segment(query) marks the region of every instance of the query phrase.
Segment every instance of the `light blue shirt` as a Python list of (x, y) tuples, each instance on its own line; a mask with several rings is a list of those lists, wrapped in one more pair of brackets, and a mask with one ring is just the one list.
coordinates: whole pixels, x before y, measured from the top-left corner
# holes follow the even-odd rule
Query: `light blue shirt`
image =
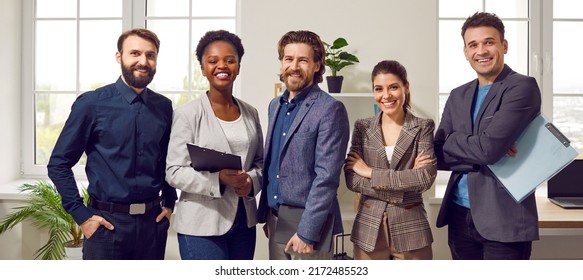
[[(463, 174), (459, 181), (458, 180), (457, 188), (454, 189), (453, 195), (453, 199), (454, 203), (467, 208), (470, 208), (470, 204), (468, 190), (468, 179), (467, 181), (468, 173), (463, 173)], [(492, 85), (484, 85), (477, 88), (472, 108), (472, 124), (474, 123), (477, 117), (479, 111)]]

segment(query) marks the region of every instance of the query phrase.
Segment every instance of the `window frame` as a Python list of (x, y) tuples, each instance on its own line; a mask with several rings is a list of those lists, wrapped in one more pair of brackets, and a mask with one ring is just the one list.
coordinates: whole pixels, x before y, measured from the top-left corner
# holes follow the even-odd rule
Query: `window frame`
[[(527, 18), (528, 24), (528, 55), (527, 68), (529, 73), (522, 73), (531, 76), (535, 78), (541, 89), (542, 99), (542, 108), (545, 115), (552, 116), (552, 83), (551, 86), (551, 95), (549, 99), (548, 92), (544, 90), (547, 82), (543, 77), (542, 51), (543, 47), (543, 38), (548, 35), (543, 28), (546, 22), (543, 18), (542, 5), (545, 4), (544, 9), (549, 8), (545, 6), (550, 2), (550, 6), (552, 6), (552, 1), (533, 0), (529, 0), (528, 5), (528, 14)], [(431, 197), (441, 197), (452, 173), (449, 171), (439, 171), (435, 181), (437, 188), (432, 189)], [(436, 127), (439, 127), (439, 122), (441, 119), (441, 115), (439, 99), (445, 96), (449, 97), (452, 89), (448, 92), (443, 92), (439, 91), (437, 95), (437, 104), (438, 108), (436, 118), (437, 122)], [(443, 20), (459, 20), (459, 18), (443, 18), (439, 16), (439, 9), (438, 12), (438, 25)], [(487, 0), (482, 0), (482, 11), (485, 11), (485, 3)], [(544, 42), (546, 49), (553, 45), (549, 42)], [(543, 109), (550, 106), (550, 115)], [(509, 42), (511, 48), (513, 42)]]
[[(541, 111), (549, 120), (553, 121), (554, 97), (566, 96), (583, 98), (583, 94), (569, 93), (567, 94), (554, 92), (553, 83), (553, 35), (554, 23), (557, 21), (571, 21), (569, 20), (555, 20), (553, 17), (553, 1), (533, 0), (528, 0), (529, 9), (528, 20), (529, 24), (528, 45), (528, 73), (523, 73), (536, 79), (541, 91), (542, 99)], [(449, 179), (451, 171), (439, 171), (436, 179), (436, 183), (438, 190), (433, 190), (432, 197), (441, 197)], [(439, 98), (443, 96), (449, 96), (449, 93), (438, 92), (438, 116), (435, 118), (439, 121), (441, 117), (439, 114)], [(482, 10), (484, 10), (484, 2), (487, 0), (483, 0)], [(442, 20), (438, 15), (438, 23)], [(570, 20), (583, 22), (583, 19), (579, 20)], [(512, 46), (512, 41), (509, 45)]]
[[(46, 164), (36, 164), (36, 155), (37, 151), (36, 142), (36, 103), (35, 99), (36, 95), (35, 84), (35, 48), (36, 20), (35, 16), (36, 0), (24, 0), (22, 3), (22, 73), (21, 84), (22, 90), (21, 141), (22, 145), (20, 167), (21, 178), (47, 178), (47, 169)], [(122, 0), (122, 24), (120, 32), (138, 27), (147, 27), (148, 16), (146, 14), (146, 10), (147, 0)], [(236, 35), (240, 33), (241, 24), (241, 0), (235, 0), (236, 9), (235, 20)], [(76, 164), (72, 169), (76, 178), (82, 179), (86, 179), (85, 169), (85, 165)], [(69, 93), (78, 95), (84, 92), (79, 86), (79, 75), (77, 75), (77, 82), (76, 90)], [(235, 85), (235, 95), (240, 92), (240, 77)], [(186, 92), (179, 92), (194, 95), (205, 91), (194, 91), (190, 89)], [(80, 61), (77, 54), (76, 63), (76, 73), (79, 74), (79, 65)], [(56, 94), (60, 92), (70, 92), (68, 91), (47, 91), (46, 94)], [(162, 94), (170, 94), (175, 92), (169, 91), (155, 90)], [(197, 18), (192, 16), (192, 8), (188, 15), (191, 21)], [(195, 50), (196, 46), (192, 46), (193, 42), (190, 39), (191, 49)], [(76, 48), (79, 50), (79, 37), (78, 35)], [(80, 17), (76, 17), (77, 26), (79, 26)], [(77, 35), (81, 31), (77, 27)], [(192, 69), (191, 61), (188, 69)], [(190, 79), (193, 73), (188, 73)], [(220, 17), (205, 17), (208, 18), (222, 18)], [(192, 0), (188, 1), (192, 6)]]

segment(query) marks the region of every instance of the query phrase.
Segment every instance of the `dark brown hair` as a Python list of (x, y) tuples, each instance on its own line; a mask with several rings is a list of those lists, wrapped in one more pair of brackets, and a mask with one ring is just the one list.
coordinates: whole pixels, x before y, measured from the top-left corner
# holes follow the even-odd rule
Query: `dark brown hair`
[(278, 52), (280, 62), (283, 58), (285, 46), (289, 44), (296, 43), (303, 43), (309, 45), (313, 50), (313, 58), (314, 62), (318, 63), (320, 67), (318, 71), (314, 75), (313, 80), (315, 83), (319, 83), (323, 81), (323, 75), (325, 71), (325, 49), (323, 44), (319, 36), (313, 32), (309, 31), (302, 30), (298, 31), (289, 31), (279, 40), (278, 45)]
[(126, 31), (119, 36), (117, 44), (118, 52), (122, 53), (123, 42), (124, 42), (126, 38), (132, 35), (135, 35), (148, 41), (154, 44), (156, 48), (156, 51), (158, 54), (160, 45), (160, 41), (155, 33), (147, 29), (141, 28), (137, 28), (130, 30)]
[[(505, 28), (503, 23), (500, 18), (496, 15), (492, 13), (482, 12), (476, 12), (471, 16), (467, 18), (462, 27), (461, 34), (463, 39), (468, 28), (477, 27), (493, 27), (498, 30), (501, 40), (504, 40), (505, 34)], [(465, 43), (465, 38), (464, 41)]]
[[(397, 61), (393, 60), (384, 60), (376, 64), (372, 71), (371, 79), (373, 83), (375, 77), (380, 74), (392, 74), (398, 77), (406, 87), (409, 83), (407, 76), (407, 72), (404, 66)], [(405, 96), (404, 101), (403, 108), (407, 111), (411, 109), (410, 93), (408, 90), (405, 90)]]

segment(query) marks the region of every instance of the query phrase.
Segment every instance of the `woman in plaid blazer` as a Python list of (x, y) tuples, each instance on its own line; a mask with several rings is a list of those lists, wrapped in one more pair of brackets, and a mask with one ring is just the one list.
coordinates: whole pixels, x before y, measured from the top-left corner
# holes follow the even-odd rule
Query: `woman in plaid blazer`
[(410, 110), (410, 99), (409, 84), (405, 68), (398, 61), (381, 61), (373, 68), (372, 77), (374, 98), (380, 110), (378, 114), (371, 118), (357, 120), (353, 132), (351, 149), (346, 160), (345, 171), (347, 187), (361, 196), (351, 235), (351, 239), (354, 245), (354, 259), (432, 259), (431, 245), (433, 239), (423, 202), (422, 193), (426, 191), (433, 185), (437, 172), (433, 146), (434, 121), (430, 119), (422, 119), (413, 115)]

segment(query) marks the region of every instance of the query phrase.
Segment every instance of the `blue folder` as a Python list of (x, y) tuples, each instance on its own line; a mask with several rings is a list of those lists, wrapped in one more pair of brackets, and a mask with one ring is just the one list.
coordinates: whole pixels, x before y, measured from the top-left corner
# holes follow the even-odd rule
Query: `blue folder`
[(515, 200), (518, 204), (522, 201), (536, 190), (536, 188), (552, 177), (575, 159), (579, 153), (575, 148), (570, 145), (570, 141), (550, 122), (547, 120), (543, 114), (539, 114), (527, 127), (519, 137), (515, 146), (518, 152), (515, 157), (511, 157), (505, 156), (494, 164), (488, 166), (502, 184)]

